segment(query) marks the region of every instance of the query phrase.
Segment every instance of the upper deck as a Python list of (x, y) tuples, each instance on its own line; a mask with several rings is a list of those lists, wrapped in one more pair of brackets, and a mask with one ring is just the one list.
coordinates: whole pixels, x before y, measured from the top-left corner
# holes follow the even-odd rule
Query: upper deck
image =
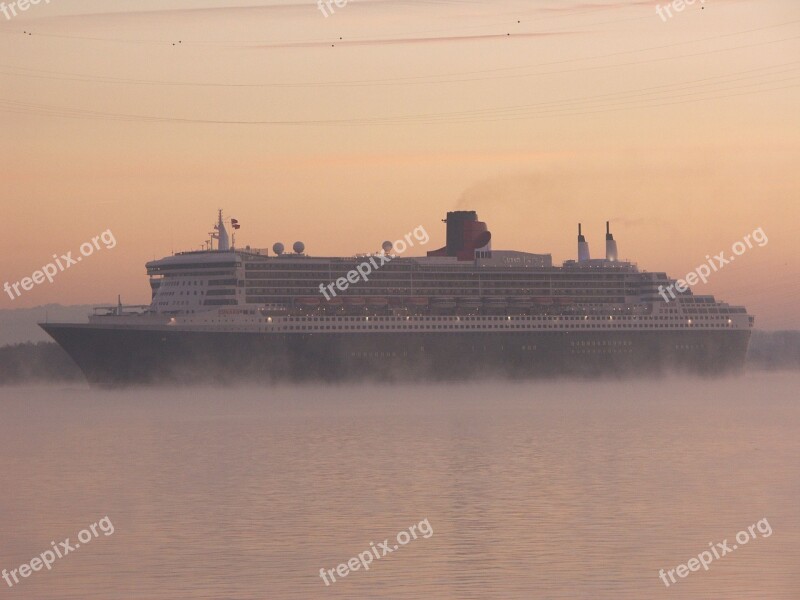
[[(617, 310), (625, 311), (663, 301), (658, 290), (675, 282), (664, 273), (640, 271), (635, 263), (617, 259), (616, 243), (608, 232), (606, 258), (590, 259), (584, 236), (579, 234), (579, 260), (566, 260), (562, 266), (553, 266), (551, 254), (491, 249), (491, 234), (477, 225), (472, 234), (452, 232), (448, 219), (448, 246), (422, 257), (397, 256), (388, 251), (344, 257), (317, 257), (306, 254), (304, 245), (296, 243), (294, 252), (285, 253), (281, 244), (276, 244), (277, 253), (249, 248), (185, 252), (147, 263), (153, 294), (151, 311), (158, 314), (185, 315), (205, 312), (217, 307), (247, 307), (278, 306), (295, 316), (481, 316), (568, 315), (585, 311), (612, 315)], [(743, 307), (729, 307), (709, 296), (695, 298), (689, 289), (668, 305), (681, 314), (723, 314), (746, 312)]]

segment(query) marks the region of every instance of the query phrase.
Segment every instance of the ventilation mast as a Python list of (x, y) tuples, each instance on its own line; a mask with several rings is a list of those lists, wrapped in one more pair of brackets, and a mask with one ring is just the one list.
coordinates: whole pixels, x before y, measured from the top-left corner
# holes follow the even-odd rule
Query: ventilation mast
[(578, 262), (590, 261), (590, 254), (589, 247), (584, 235), (582, 235), (582, 227), (580, 223), (578, 225)]
[(618, 261), (618, 254), (616, 241), (614, 240), (613, 236), (610, 232), (610, 224), (607, 220), (606, 225), (606, 260), (611, 261)]

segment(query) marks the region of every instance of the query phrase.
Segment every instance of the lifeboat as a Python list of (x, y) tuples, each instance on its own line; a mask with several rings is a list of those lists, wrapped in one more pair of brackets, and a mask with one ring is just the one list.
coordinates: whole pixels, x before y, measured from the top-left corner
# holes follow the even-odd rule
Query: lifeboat
[(357, 297), (355, 296), (351, 297), (347, 296), (343, 298), (344, 305), (350, 307), (363, 307), (367, 301), (362, 297)]
[(367, 298), (366, 301), (367, 306), (372, 307), (386, 307), (388, 304), (388, 299), (384, 297), (376, 297), (374, 298)]
[(442, 296), (438, 297), (434, 297), (432, 300), (432, 308), (443, 309), (452, 309), (456, 307), (456, 303), (454, 297), (449, 297)]
[(303, 297), (295, 299), (295, 304), (300, 307), (311, 308), (319, 306), (321, 302), (321, 299), (317, 297)]
[(509, 304), (511, 309), (516, 310), (526, 310), (531, 308), (532, 304), (530, 297), (516, 297), (511, 299)]
[(493, 307), (504, 307), (508, 304), (504, 297), (486, 297), (483, 301), (486, 306)]
[(488, 314), (498, 315), (499, 314), (505, 314), (507, 309), (507, 303), (505, 297), (485, 297), (483, 300), (483, 310)]
[(460, 315), (469, 316), (480, 314), (481, 302), (480, 298), (470, 297), (458, 299), (458, 305), (456, 313)]
[(426, 297), (408, 297), (405, 301), (407, 306), (418, 307), (423, 307), (429, 305), (429, 299)]

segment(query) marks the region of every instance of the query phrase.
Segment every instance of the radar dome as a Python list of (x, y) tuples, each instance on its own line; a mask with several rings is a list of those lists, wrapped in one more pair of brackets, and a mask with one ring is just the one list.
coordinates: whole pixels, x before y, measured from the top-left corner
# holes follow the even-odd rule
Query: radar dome
[(293, 244), (293, 249), (296, 254), (301, 254), (305, 251), (305, 246), (303, 242), (299, 241), (298, 241)]
[(389, 241), (385, 241), (384, 243), (383, 241), (382, 248), (383, 250), (386, 254), (390, 253), (393, 248), (393, 243)]
[(283, 244), (281, 243), (275, 243), (273, 246), (273, 250), (276, 255), (281, 255), (283, 254), (285, 249)]

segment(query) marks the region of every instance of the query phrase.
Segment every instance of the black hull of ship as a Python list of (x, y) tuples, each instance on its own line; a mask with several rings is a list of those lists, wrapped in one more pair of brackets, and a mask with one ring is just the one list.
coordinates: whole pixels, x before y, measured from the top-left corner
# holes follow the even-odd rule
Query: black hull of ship
[(162, 328), (153, 329), (64, 324), (42, 324), (43, 329), (65, 349), (91, 383), (111, 385), (169, 382), (304, 381), (339, 381), (365, 379), (381, 381), (460, 380), (481, 377), (602, 376), (630, 376), (677, 372), (711, 375), (740, 371), (744, 365), (750, 330), (703, 330), (592, 332), (475, 332), (433, 333), (418, 332), (297, 334), (191, 331)]

